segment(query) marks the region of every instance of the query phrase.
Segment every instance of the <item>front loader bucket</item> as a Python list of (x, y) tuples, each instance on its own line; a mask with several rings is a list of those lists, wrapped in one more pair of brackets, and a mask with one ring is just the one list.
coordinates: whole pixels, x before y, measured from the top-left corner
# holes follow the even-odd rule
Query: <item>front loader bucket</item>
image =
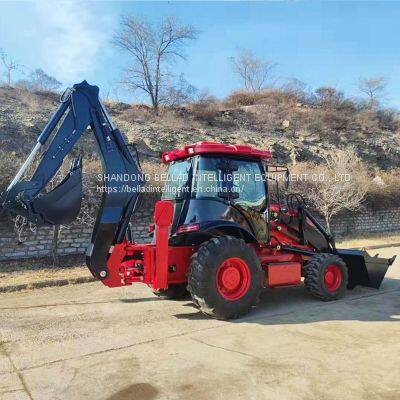
[(389, 259), (378, 257), (378, 254), (372, 258), (365, 250), (342, 249), (338, 249), (337, 252), (340, 257), (344, 260), (348, 268), (349, 274), (348, 289), (352, 289), (358, 285), (370, 287), (378, 289), (381, 284), (390, 265), (392, 265), (396, 257), (396, 255)]

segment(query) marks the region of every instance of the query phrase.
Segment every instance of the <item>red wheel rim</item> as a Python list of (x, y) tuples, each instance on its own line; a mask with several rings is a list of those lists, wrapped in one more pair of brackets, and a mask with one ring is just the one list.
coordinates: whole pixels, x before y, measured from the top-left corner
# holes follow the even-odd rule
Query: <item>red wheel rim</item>
[(250, 270), (247, 264), (242, 259), (233, 257), (223, 261), (219, 267), (216, 274), (216, 283), (219, 294), (226, 299), (231, 300), (236, 300), (245, 295), (249, 288), (251, 279), (250, 278)]
[(332, 292), (336, 291), (339, 287), (342, 281), (342, 272), (340, 268), (340, 267), (335, 264), (329, 264), (325, 271), (324, 277), (324, 281), (326, 289), (330, 292)]

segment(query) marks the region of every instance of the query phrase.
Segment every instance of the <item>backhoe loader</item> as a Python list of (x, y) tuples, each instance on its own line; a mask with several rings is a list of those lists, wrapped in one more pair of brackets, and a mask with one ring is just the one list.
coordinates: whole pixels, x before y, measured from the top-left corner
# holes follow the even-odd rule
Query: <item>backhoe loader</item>
[[(122, 134), (114, 125), (99, 97), (99, 88), (84, 81), (63, 93), (59, 106), (39, 136), (31, 153), (1, 197), (2, 207), (38, 225), (52, 225), (67, 224), (75, 219), (80, 210), (82, 195), (82, 161), (79, 157), (72, 164), (70, 171), (60, 184), (50, 191), (45, 189), (77, 141), (89, 126), (97, 141), (105, 175), (129, 177), (128, 181), (121, 179), (106, 180), (101, 203), (86, 256), (86, 263), (93, 276), (109, 287), (118, 287), (140, 282), (150, 286), (158, 296), (171, 299), (181, 298), (190, 294), (194, 303), (203, 313), (219, 319), (237, 318), (249, 312), (256, 304), (263, 288), (275, 288), (303, 284), (310, 294), (324, 301), (336, 300), (344, 296), (347, 289), (360, 285), (379, 288), (388, 268), (395, 260), (369, 256), (365, 251), (337, 249), (333, 237), (310, 211), (301, 195), (292, 193), (273, 202), (270, 195), (275, 184), (269, 177), (269, 171), (289, 173), (285, 167), (270, 164), (272, 152), (247, 145), (237, 145), (212, 142), (200, 142), (162, 153), (160, 160), (168, 165), (168, 179), (161, 199), (155, 205), (154, 214), (153, 239), (152, 243), (137, 243), (132, 240), (130, 228), (131, 219), (145, 183), (137, 156), (133, 156)], [(45, 149), (35, 171), (29, 180), (23, 180), (26, 170), (41, 149)]]

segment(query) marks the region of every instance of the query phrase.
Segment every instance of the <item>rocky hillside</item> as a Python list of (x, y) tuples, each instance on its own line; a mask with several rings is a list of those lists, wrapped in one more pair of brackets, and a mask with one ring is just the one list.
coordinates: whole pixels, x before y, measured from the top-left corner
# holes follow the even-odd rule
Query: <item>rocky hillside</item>
[[(146, 105), (132, 105), (109, 101), (107, 106), (117, 125), (130, 141), (138, 144), (139, 148), (157, 151), (169, 149), (201, 140), (222, 141), (228, 143), (246, 143), (273, 150), (276, 158), (280, 162), (288, 162), (310, 160), (317, 161), (322, 153), (340, 147), (352, 146), (370, 168), (385, 170), (400, 167), (400, 124), (397, 112), (383, 109), (375, 110), (339, 96), (326, 98), (306, 98), (293, 93), (271, 90), (255, 98), (243, 93), (234, 93), (222, 103), (209, 98), (187, 106), (162, 108), (159, 115), (154, 115)], [(23, 157), (31, 148), (37, 136), (58, 104), (58, 95), (47, 92), (31, 92), (25, 89), (0, 87), (0, 151)], [(86, 152), (93, 153), (92, 139), (88, 133), (79, 148), (85, 147)]]

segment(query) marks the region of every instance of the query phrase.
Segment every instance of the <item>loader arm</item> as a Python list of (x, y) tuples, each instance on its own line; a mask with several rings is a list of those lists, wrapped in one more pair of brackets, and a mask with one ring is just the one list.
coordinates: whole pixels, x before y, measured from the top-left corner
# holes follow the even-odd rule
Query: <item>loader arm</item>
[[(81, 172), (82, 168), (80, 159), (74, 161), (70, 173), (55, 189), (46, 193), (45, 188), (60, 168), (65, 158), (89, 126), (93, 131), (101, 154), (104, 177), (124, 177), (124, 179), (110, 179), (104, 180), (102, 199), (86, 256), (87, 265), (95, 277), (103, 279), (108, 275), (106, 264), (111, 246), (122, 242), (143, 183), (142, 175), (138, 164), (130, 152), (120, 131), (115, 127), (99, 99), (99, 88), (83, 81), (64, 93), (59, 106), (39, 136), (33, 150), (7, 189), (1, 196), (3, 207), (16, 214), (24, 216), (30, 221), (39, 225), (55, 225), (72, 221), (79, 211), (82, 194)], [(38, 152), (46, 143), (47, 147), (31, 179), (19, 181)], [(50, 141), (50, 135), (59, 127)]]

